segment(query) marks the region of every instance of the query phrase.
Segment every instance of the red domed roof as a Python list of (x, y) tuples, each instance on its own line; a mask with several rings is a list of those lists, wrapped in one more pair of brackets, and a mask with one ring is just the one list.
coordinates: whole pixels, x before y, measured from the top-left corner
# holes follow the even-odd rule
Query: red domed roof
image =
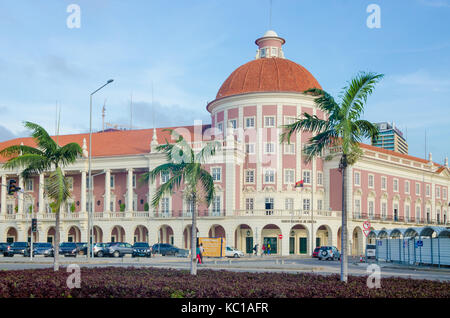
[(219, 90), (216, 97), (218, 99), (233, 95), (256, 92), (302, 92), (311, 88), (317, 88), (321, 89), (320, 85), (310, 72), (300, 65), (287, 59), (274, 57), (269, 58), (259, 58), (243, 65), (238, 68), (228, 77)]

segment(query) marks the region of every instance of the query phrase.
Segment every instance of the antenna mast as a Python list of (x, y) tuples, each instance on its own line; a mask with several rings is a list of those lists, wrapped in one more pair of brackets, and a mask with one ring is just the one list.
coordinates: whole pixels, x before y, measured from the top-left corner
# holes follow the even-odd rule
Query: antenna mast
[(132, 92), (130, 95), (130, 130), (132, 130)]
[(106, 106), (105, 108), (106, 103), (106, 99), (105, 98), (104, 103), (102, 110), (102, 131), (106, 130), (105, 129), (105, 122)]

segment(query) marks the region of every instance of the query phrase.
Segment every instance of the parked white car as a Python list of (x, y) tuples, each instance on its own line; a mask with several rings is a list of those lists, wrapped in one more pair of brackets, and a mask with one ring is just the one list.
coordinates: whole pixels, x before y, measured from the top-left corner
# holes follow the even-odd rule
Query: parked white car
[(225, 256), (228, 257), (237, 258), (245, 256), (243, 252), (236, 249), (232, 247), (228, 246), (226, 246)]

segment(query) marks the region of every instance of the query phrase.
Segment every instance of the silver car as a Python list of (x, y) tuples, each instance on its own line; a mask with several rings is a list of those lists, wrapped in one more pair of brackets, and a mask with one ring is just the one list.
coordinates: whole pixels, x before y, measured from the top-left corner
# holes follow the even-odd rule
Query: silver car
[(133, 248), (131, 244), (122, 242), (115, 242), (107, 244), (109, 245), (107, 253), (108, 255), (116, 257), (122, 257), (127, 254), (132, 254), (133, 252)]

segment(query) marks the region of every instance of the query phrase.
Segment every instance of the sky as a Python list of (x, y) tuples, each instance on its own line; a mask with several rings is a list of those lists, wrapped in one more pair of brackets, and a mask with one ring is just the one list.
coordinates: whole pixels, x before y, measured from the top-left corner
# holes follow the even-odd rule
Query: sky
[[(89, 132), (89, 95), (109, 79), (115, 80), (93, 96), (93, 127), (95, 131), (102, 129), (101, 108), (106, 105), (106, 122), (123, 126), (132, 125), (135, 129), (193, 124), (196, 119), (210, 124), (210, 116), (206, 109), (207, 102), (214, 100), (218, 90), (229, 74), (242, 64), (254, 59), (256, 51), (254, 40), (271, 28), (285, 39), (284, 51), (286, 58), (307, 67), (325, 90), (336, 96), (351, 78), (361, 71), (370, 71), (386, 75), (367, 102), (364, 118), (373, 122), (394, 122), (407, 138), (410, 155), (425, 158), (425, 153), (432, 152), (434, 161), (442, 164), (450, 154), (450, 0), (273, 0), (271, 20), (269, 0), (175, 0), (171, 1), (155, 0), (0, 0), (0, 141), (28, 135), (23, 126), (23, 121), (37, 122), (53, 134), (56, 130), (56, 104), (60, 109), (60, 134)], [(380, 28), (369, 28), (367, 6), (377, 4), (380, 9)], [(67, 22), (73, 12), (66, 9), (76, 3), (80, 9), (80, 28), (69, 28)]]

